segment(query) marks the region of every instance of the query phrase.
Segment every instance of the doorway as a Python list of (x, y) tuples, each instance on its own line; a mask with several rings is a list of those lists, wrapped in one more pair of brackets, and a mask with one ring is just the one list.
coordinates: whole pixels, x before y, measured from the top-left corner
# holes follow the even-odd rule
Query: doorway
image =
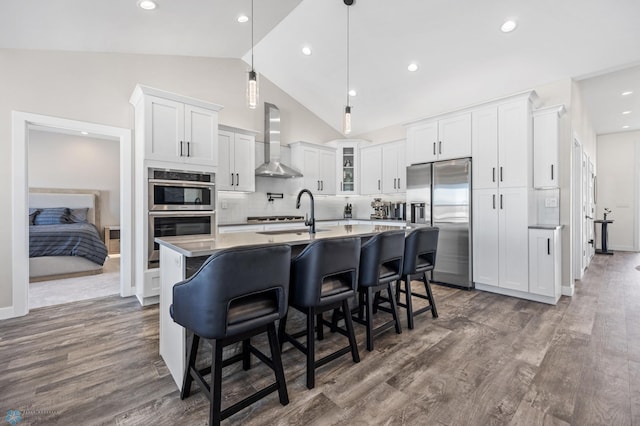
[[(79, 219), (73, 213), (68, 216), (79, 221), (71, 225), (29, 226), (29, 281), (29, 305), (30, 309), (120, 294), (120, 256), (116, 245), (106, 238), (110, 228), (119, 226), (120, 182), (120, 165), (119, 140), (101, 135), (85, 134), (73, 130), (30, 126), (28, 136), (28, 181), (30, 209), (35, 208), (65, 207), (80, 215)], [(59, 256), (65, 253), (58, 244), (63, 244), (79, 231), (85, 236), (77, 247), (85, 256)], [(97, 254), (102, 248), (96, 237), (105, 242), (108, 254), (106, 260)], [(94, 243), (97, 251), (85, 252), (85, 248)]]
[(26, 315), (29, 310), (28, 296), (29, 280), (28, 235), (28, 152), (29, 130), (33, 126), (49, 128), (68, 129), (78, 132), (84, 132), (118, 140), (120, 145), (120, 205), (121, 239), (120, 294), (123, 297), (134, 295), (135, 289), (133, 280), (132, 253), (133, 220), (132, 207), (133, 166), (131, 136), (131, 130), (127, 129), (36, 114), (13, 111), (12, 116), (12, 167), (13, 171), (12, 194), (12, 225), (13, 230), (12, 239), (13, 293), (12, 316)]

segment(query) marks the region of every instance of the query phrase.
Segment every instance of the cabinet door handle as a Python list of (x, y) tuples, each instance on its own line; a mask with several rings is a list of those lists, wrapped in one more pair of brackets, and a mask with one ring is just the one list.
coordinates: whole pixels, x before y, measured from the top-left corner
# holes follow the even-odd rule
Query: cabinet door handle
[(500, 194), (500, 209), (503, 209), (503, 194)]
[(440, 151), (437, 153), (442, 154), (442, 149), (441, 151), (442, 146), (442, 142), (440, 140), (439, 143), (439, 147), (438, 151)]
[(321, 191), (325, 190), (324, 189), (324, 181), (322, 180), (320, 181), (321, 187)]
[(183, 141), (180, 141), (180, 157), (184, 156), (183, 155)]
[(400, 178), (397, 178), (397, 189), (401, 189)]
[(239, 184), (239, 175), (240, 174), (236, 173), (236, 186), (240, 185)]
[(234, 180), (234, 173), (231, 173), (231, 186), (234, 186), (235, 185)]
[(551, 180), (555, 179), (554, 178), (554, 167), (552, 163), (551, 168)]
[(550, 238), (547, 238), (547, 253), (548, 255), (552, 254), (550, 252)]
[(493, 167), (492, 170), (492, 182), (493, 182), (497, 181), (495, 179), (495, 167)]
[(320, 188), (320, 182), (321, 181), (317, 180), (317, 189), (319, 192)]
[(190, 157), (190, 142), (187, 141), (186, 143), (187, 145), (187, 157)]
[(500, 182), (503, 182), (503, 168), (504, 167), (500, 166), (500, 172), (499, 170), (500, 178)]
[(381, 190), (381, 182), (378, 178), (378, 190)]
[(493, 203), (493, 209), (496, 209), (496, 196), (494, 193), (492, 196), (493, 200), (492, 199)]
[(435, 157), (436, 153), (436, 142), (434, 142), (433, 145), (433, 154)]
[(396, 179), (395, 177), (393, 183), (394, 181), (394, 186), (393, 184), (395, 190), (396, 188)]

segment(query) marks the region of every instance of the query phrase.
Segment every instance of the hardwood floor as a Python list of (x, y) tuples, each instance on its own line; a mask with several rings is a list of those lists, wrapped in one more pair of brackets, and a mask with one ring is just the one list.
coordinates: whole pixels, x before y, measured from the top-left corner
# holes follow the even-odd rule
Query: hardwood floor
[[(465, 291), (433, 286), (440, 316), (437, 320), (427, 315), (416, 316), (416, 328), (396, 335), (392, 329), (376, 339), (373, 353), (364, 349), (364, 327), (356, 325), (362, 362), (354, 365), (348, 355), (317, 370), (316, 389), (306, 390), (304, 356), (286, 343), (283, 358), (291, 403), (283, 408), (275, 393), (226, 420), (225, 424), (252, 425), (372, 425), (421, 424), (440, 425), (640, 425), (640, 270), (640, 254), (619, 252), (612, 256), (596, 256), (573, 298), (563, 297), (556, 307), (477, 291)], [(124, 299), (115, 296), (32, 310), (28, 316), (0, 322), (0, 413), (3, 417), (7, 410), (21, 410), (24, 424), (202, 425), (208, 422), (208, 402), (198, 390), (183, 402), (158, 353), (158, 306), (142, 308), (134, 298)], [(250, 390), (272, 382), (272, 372), (255, 359), (253, 369), (244, 373), (238, 364), (225, 369), (223, 407), (243, 397)], [(325, 339), (317, 346), (327, 352), (347, 343), (345, 337), (325, 332)], [(259, 346), (267, 348), (266, 339), (256, 339)]]

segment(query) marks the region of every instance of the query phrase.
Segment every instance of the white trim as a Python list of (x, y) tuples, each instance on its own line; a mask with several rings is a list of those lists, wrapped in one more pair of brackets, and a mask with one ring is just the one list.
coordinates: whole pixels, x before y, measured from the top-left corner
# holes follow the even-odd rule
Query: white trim
[(14, 315), (14, 310), (13, 306), (9, 306), (9, 307), (0, 308), (0, 320), (12, 318), (16, 315)]
[(634, 146), (635, 155), (634, 180), (635, 202), (633, 206), (634, 227), (633, 244), (633, 251), (640, 251), (640, 181), (640, 141), (636, 139)]
[(489, 292), (523, 299), (549, 304), (555, 305), (559, 299), (552, 296), (545, 296), (522, 291), (516, 290), (479, 283), (476, 282), (475, 285), (476, 290), (486, 291)]
[(20, 316), (28, 314), (28, 269), (28, 228), (27, 224), (28, 200), (28, 126), (35, 125), (76, 130), (105, 136), (120, 141), (120, 191), (121, 251), (120, 294), (124, 297), (135, 294), (132, 259), (133, 215), (133, 189), (133, 152), (131, 130), (127, 129), (36, 114), (17, 111), (12, 111), (12, 307), (12, 316)]
[(575, 285), (567, 285), (569, 286), (563, 285), (561, 288), (561, 294), (564, 296), (573, 296), (575, 291)]

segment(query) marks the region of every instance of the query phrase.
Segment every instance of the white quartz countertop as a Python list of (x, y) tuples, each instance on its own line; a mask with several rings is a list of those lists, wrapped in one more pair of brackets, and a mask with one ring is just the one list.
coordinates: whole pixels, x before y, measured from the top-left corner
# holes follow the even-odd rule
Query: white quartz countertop
[(259, 244), (275, 244), (286, 243), (292, 245), (307, 244), (314, 240), (328, 238), (350, 236), (369, 236), (386, 231), (404, 229), (398, 226), (376, 225), (357, 225), (323, 226), (317, 223), (315, 236), (308, 234), (307, 228), (299, 230), (252, 232), (219, 233), (214, 236), (182, 236), (155, 238), (155, 242), (171, 249), (187, 257), (208, 256), (219, 250), (239, 246)]

